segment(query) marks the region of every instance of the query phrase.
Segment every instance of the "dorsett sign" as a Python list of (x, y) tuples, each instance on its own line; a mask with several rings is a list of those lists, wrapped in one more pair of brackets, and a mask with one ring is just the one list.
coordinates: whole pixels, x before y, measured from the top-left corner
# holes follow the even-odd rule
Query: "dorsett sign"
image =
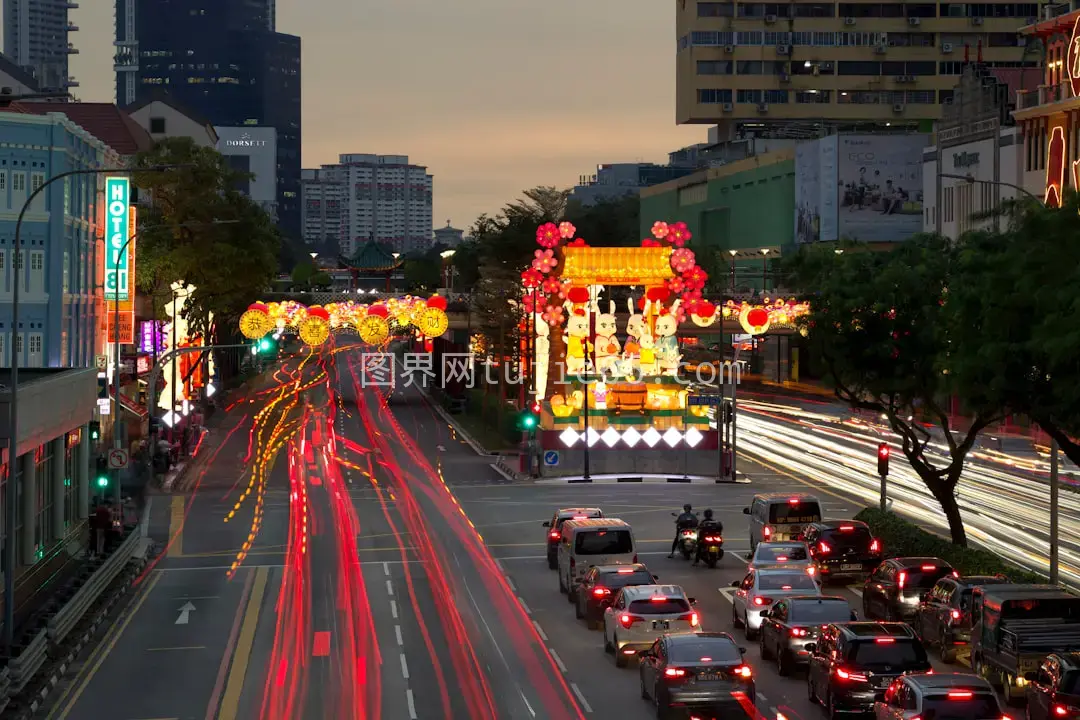
[(979, 164), (979, 153), (960, 152), (962, 153), (953, 153), (953, 162), (954, 168), (969, 168)]
[(233, 140), (226, 140), (224, 144), (228, 147), (246, 147), (250, 148), (265, 147), (268, 141), (252, 139), (249, 133), (244, 133), (239, 139)]

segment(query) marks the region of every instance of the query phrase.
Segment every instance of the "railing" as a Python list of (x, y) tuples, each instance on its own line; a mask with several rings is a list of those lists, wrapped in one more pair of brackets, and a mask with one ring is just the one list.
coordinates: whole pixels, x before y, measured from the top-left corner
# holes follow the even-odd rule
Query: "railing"
[(1041, 85), (1037, 88), (1032, 90), (1017, 90), (1017, 109), (1021, 110), (1034, 108), (1071, 99), (1075, 96), (1072, 91), (1071, 81), (1064, 81), (1053, 85)]

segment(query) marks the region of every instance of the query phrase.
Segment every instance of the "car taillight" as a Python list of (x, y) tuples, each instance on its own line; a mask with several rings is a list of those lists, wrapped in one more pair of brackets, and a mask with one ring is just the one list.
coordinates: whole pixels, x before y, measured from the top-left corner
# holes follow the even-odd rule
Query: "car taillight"
[(638, 562), (638, 556), (636, 553), (633, 555), (632, 562), (635, 564), (639, 563)]
[(852, 672), (842, 668), (836, 668), (835, 673), (837, 677), (843, 680), (847, 680), (857, 682), (866, 682), (868, 679), (865, 674)]
[(952, 620), (960, 620), (962, 616), (961, 612), (953, 608), (950, 613)]
[(966, 691), (954, 691), (947, 693), (947, 698), (951, 700), (968, 700), (973, 697), (973, 693)]
[(699, 623), (699, 619), (696, 612), (692, 612), (687, 614), (680, 616), (680, 620), (689, 622), (692, 627), (698, 627)]
[(903, 590), (905, 586), (907, 577), (907, 572), (900, 572), (898, 580), (898, 586), (900, 590)]
[(1053, 714), (1058, 717), (1063, 717), (1074, 716), (1080, 713), (1080, 708), (1058, 704), (1053, 704)]
[(553, 540), (557, 540), (560, 536), (559, 532), (555, 531), (553, 531), (549, 533), (549, 538)]
[(934, 565), (922, 565), (920, 569), (924, 572), (931, 572), (936, 570), (938, 568)]
[(954, 570), (953, 570), (951, 574), (953, 578), (959, 579), (960, 575), (958, 571)]
[(704, 542), (713, 542), (718, 543), (722, 542), (722, 537), (718, 536), (708, 536), (704, 538)]
[(808, 630), (801, 628), (792, 628), (790, 632), (791, 636), (796, 637), (806, 637), (808, 634)]
[(819, 551), (823, 554), (828, 554), (831, 552), (831, 548), (828, 544), (824, 542), (819, 542)]
[(610, 594), (610, 590), (606, 588), (602, 587), (595, 587), (592, 594), (596, 597), (603, 597)]
[(764, 526), (763, 529), (763, 534), (765, 539), (768, 540), (769, 537), (771, 537), (772, 531), (770, 527), (768, 526)]
[(740, 665), (733, 670), (733, 674), (739, 677), (746, 679), (750, 678), (752, 675), (752, 669), (747, 665)]
[(816, 568), (813, 566), (808, 566), (806, 570), (808, 575), (813, 576), (814, 576), (816, 572)]
[(636, 616), (626, 614), (622, 614), (619, 619), (620, 623), (625, 628), (629, 629), (637, 621), (641, 619)]
[(776, 558), (778, 562), (785, 562), (788, 560), (787, 556), (779, 556)]
[(754, 598), (754, 604), (758, 606), (765, 606), (769, 605), (774, 601), (770, 598), (764, 597), (759, 596)]
[(895, 643), (895, 638), (887, 637), (879, 637), (875, 638), (875, 642), (879, 644), (891, 644)]
[(672, 668), (670, 667), (665, 669), (664, 673), (665, 677), (670, 678), (680, 678), (686, 676), (686, 671), (681, 668)]
[(849, 532), (854, 530), (854, 526), (848, 525), (843, 525), (839, 527), (840, 532), (841, 531)]
[(875, 538), (872, 541), (870, 545), (870, 553), (881, 553), (881, 545), (880, 540)]

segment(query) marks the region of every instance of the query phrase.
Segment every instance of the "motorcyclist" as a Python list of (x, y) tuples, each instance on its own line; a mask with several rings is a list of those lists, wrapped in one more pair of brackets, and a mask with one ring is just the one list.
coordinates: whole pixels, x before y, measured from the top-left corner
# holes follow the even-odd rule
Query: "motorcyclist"
[(712, 509), (706, 509), (703, 513), (703, 518), (698, 527), (699, 537), (695, 558), (692, 564), (696, 565), (701, 558), (703, 554), (705, 546), (700, 540), (700, 538), (710, 534), (722, 535), (723, 531), (723, 527), (722, 523), (714, 518)]
[(668, 557), (673, 558), (680, 542), (680, 535), (682, 530), (689, 528), (696, 528), (698, 525), (698, 518), (692, 511), (692, 506), (686, 503), (683, 507), (683, 513), (677, 516), (675, 521), (676, 527), (676, 533), (672, 544), (671, 551)]

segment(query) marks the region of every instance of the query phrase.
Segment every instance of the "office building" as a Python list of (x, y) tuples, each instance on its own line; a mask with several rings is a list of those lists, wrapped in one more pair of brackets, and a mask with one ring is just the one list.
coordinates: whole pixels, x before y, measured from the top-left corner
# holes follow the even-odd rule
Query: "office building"
[(341, 154), (337, 165), (324, 166), (324, 170), (332, 169), (344, 184), (344, 213), (340, 234), (340, 252), (346, 257), (352, 257), (365, 241), (372, 239), (402, 254), (431, 247), (433, 237), (432, 206), (433, 178), (424, 166), (412, 164), (406, 155)]
[(328, 257), (342, 252), (342, 235), (346, 194), (345, 170), (337, 166), (326, 166), (318, 169), (306, 169), (302, 171), (301, 184), (302, 234), (304, 243), (314, 251)]
[(700, 0), (677, 3), (676, 119), (679, 124), (699, 123), (718, 124), (725, 138), (733, 139), (742, 128), (755, 127), (795, 137), (814, 137), (836, 129), (863, 130), (888, 124), (928, 131), (950, 98), (965, 63), (978, 61), (990, 68), (1013, 68), (1038, 64), (1037, 51), (1026, 49), (1015, 33), (1038, 14), (1038, 4), (999, 1), (977, 3), (885, 2), (816, 2), (785, 4), (746, 2), (707, 2)]
[(277, 206), (277, 143), (276, 130), (271, 127), (219, 127), (214, 128), (218, 139), (216, 148), (225, 158), (230, 167), (252, 177), (243, 179), (236, 189), (248, 196), (271, 216), (276, 218)]
[(668, 181), (689, 174), (695, 169), (691, 166), (663, 166), (652, 163), (606, 163), (597, 166), (597, 172), (590, 176), (580, 176), (578, 184), (572, 189), (570, 198), (585, 206), (593, 205), (598, 202), (616, 199), (628, 195), (636, 195), (640, 189)]
[(69, 40), (69, 33), (79, 30), (68, 18), (69, 10), (79, 6), (71, 0), (4, 0), (4, 52), (19, 66), (34, 76), (41, 91), (65, 93), (78, 84), (69, 75), (69, 57), (79, 52)]
[(182, 3), (162, 3), (157, 0), (116, 0), (116, 61), (117, 103), (125, 108), (164, 95), (218, 127), (271, 127), (276, 130), (278, 227), (289, 237), (300, 238), (300, 193), (301, 121), (300, 38), (271, 31), (273, 6), (268, 0), (193, 0)]

